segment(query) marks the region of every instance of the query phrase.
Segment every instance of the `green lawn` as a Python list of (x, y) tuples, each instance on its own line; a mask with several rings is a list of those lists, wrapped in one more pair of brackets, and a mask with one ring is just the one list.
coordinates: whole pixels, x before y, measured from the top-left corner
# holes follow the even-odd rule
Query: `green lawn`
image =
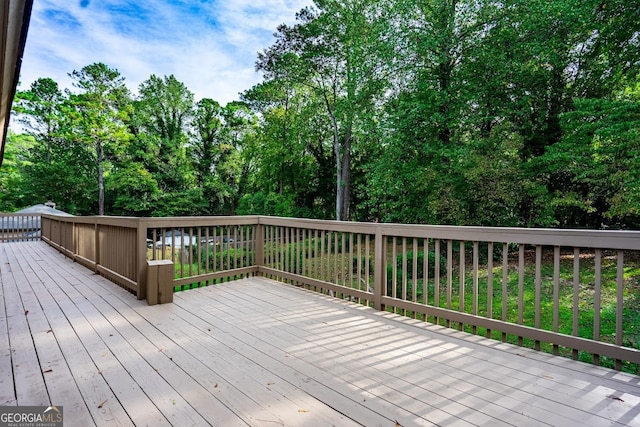
[[(472, 313), (473, 301), (477, 297), (477, 315), (486, 316), (489, 299), (493, 300), (491, 318), (502, 319), (503, 303), (502, 266), (493, 267), (493, 294), (488, 296), (488, 270), (486, 265), (479, 268), (477, 295), (473, 291), (473, 275), (471, 266), (466, 266), (464, 289), (464, 312)], [(623, 345), (640, 349), (640, 264), (636, 258), (625, 261), (623, 300)], [(617, 294), (616, 288), (617, 266), (615, 257), (602, 256), (601, 280), (600, 341), (615, 343)], [(578, 337), (594, 339), (595, 263), (592, 256), (580, 260), (578, 327)], [(573, 257), (563, 256), (560, 263), (560, 277), (557, 291), (559, 296), (558, 315), (558, 332), (571, 335), (573, 328), (573, 300), (574, 296)], [(553, 262), (542, 264), (541, 270), (539, 328), (553, 331), (554, 321), (554, 308), (553, 304), (554, 286), (553, 276), (554, 270)], [(536, 311), (535, 263), (526, 263), (522, 291), (523, 311), (521, 324), (535, 327)], [(510, 262), (508, 269), (506, 322), (519, 323), (519, 277), (517, 263)], [(430, 278), (427, 288), (428, 304), (447, 308), (447, 283), (442, 277), (439, 286), (439, 303), (434, 300), (434, 280)], [(452, 277), (450, 308), (457, 311), (460, 306), (460, 268), (455, 268)], [(424, 303), (424, 281), (420, 278), (417, 282), (417, 301)], [(640, 372), (637, 365), (625, 364), (622, 369), (635, 373)], [(412, 281), (407, 279), (407, 299), (412, 299)], [(601, 357), (601, 365), (613, 367), (615, 362)], [(549, 344), (541, 343), (541, 350), (551, 352), (554, 348)], [(535, 342), (524, 338), (522, 345), (534, 348)], [(584, 361), (591, 361), (591, 355), (579, 353), (579, 358)], [(559, 348), (560, 355), (572, 355), (572, 350)], [(508, 335), (507, 341), (518, 344), (518, 337)], [(492, 338), (501, 339), (503, 334), (492, 330)], [(475, 333), (486, 335), (486, 330), (478, 327)], [(474, 332), (472, 326), (464, 325), (463, 330)], [(398, 284), (397, 295), (402, 297), (401, 284)], [(439, 319), (440, 324), (445, 325), (444, 319)], [(435, 318), (428, 318), (429, 322), (435, 322)], [(424, 318), (417, 313), (416, 318)], [(460, 327), (456, 323), (451, 327)]]

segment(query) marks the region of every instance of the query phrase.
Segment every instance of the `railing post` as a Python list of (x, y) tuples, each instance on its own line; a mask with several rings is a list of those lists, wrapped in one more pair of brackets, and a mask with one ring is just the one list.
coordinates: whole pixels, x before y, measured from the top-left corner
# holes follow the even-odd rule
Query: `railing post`
[(145, 286), (147, 297), (147, 301), (149, 305), (169, 303), (173, 303), (173, 279), (174, 265), (171, 260), (150, 260), (145, 262), (146, 278), (149, 282)]
[[(74, 223), (71, 219), (66, 225), (64, 232), (63, 238), (64, 240), (64, 244), (65, 256), (69, 257), (69, 258), (73, 259), (73, 233), (74, 227), (73, 225)], [(68, 238), (71, 237), (71, 239)]]
[(100, 252), (99, 237), (100, 229), (99, 224), (97, 218), (94, 218), (94, 258), (95, 256), (94, 263), (94, 272), (97, 273), (98, 271), (98, 267), (100, 264)]
[(378, 226), (375, 231), (374, 262), (374, 308), (377, 310), (384, 311), (385, 307), (382, 303), (382, 297), (385, 284), (384, 282), (386, 265), (385, 267), (384, 241), (383, 243), (384, 236), (382, 231), (382, 227)]
[(146, 244), (147, 228), (147, 221), (143, 218), (138, 219), (137, 240), (137, 282), (137, 298), (140, 300), (147, 298), (147, 248)]
[(262, 217), (258, 217), (255, 236), (256, 243), (255, 244), (255, 261), (257, 268), (257, 276), (263, 276), (262, 268), (264, 264), (264, 226), (259, 219)]
[(72, 246), (73, 260), (75, 261), (77, 260), (77, 256), (79, 253), (79, 231), (75, 221), (73, 221), (72, 224)]

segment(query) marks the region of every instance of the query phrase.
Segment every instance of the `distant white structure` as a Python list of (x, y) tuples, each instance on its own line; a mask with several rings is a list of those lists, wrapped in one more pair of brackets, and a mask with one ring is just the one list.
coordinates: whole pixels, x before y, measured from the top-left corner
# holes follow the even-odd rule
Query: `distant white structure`
[(0, 213), (0, 241), (12, 241), (39, 240), (41, 233), (41, 214), (48, 214), (69, 217), (74, 216), (70, 214), (55, 208), (55, 203), (48, 201), (47, 203), (35, 205), (10, 214)]
[(74, 216), (70, 214), (55, 208), (56, 204), (51, 201), (46, 202), (48, 203), (34, 205), (30, 207), (14, 212), (13, 214), (21, 214), (25, 215), (40, 214), (47, 214), (65, 216)]

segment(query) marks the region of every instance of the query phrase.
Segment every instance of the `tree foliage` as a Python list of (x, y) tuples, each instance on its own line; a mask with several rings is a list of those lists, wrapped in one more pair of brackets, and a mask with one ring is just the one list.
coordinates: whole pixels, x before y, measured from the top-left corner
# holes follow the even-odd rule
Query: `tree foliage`
[(640, 226), (640, 60), (640, 0), (495, 1), (453, 0), (316, 0), (297, 14), (295, 24), (278, 26), (272, 44), (258, 54), (256, 65), (264, 80), (242, 93), (241, 100), (224, 106), (209, 97), (197, 101), (187, 87), (173, 76), (150, 76), (133, 96), (125, 89), (122, 75), (103, 64), (93, 64), (71, 74), (79, 91), (61, 91), (54, 80), (43, 78), (17, 94), (15, 107), (27, 135), (11, 135), (0, 185), (0, 201), (6, 211), (50, 198), (72, 213), (99, 213), (103, 188), (105, 213), (152, 216), (250, 213), (288, 216), (463, 225), (592, 227), (634, 228)]
[(322, 114), (331, 132), (331, 142), (336, 167), (335, 182), (336, 192), (335, 215), (336, 220), (348, 219), (350, 214), (352, 158), (354, 146), (358, 141), (357, 124), (367, 114), (372, 114), (372, 104), (383, 92), (386, 81), (381, 73), (382, 63), (375, 52), (383, 50), (382, 35), (386, 27), (385, 14), (381, 2), (369, 0), (317, 1), (314, 8), (306, 8), (297, 14), (298, 24), (292, 26), (280, 25), (274, 45), (259, 55), (256, 68), (264, 72), (267, 79), (286, 85), (291, 90), (304, 85), (319, 100), (317, 114)]
[(124, 79), (117, 70), (110, 68), (102, 63), (93, 63), (69, 74), (74, 80), (75, 86), (81, 90), (80, 94), (70, 94), (69, 98), (73, 109), (70, 115), (72, 119), (66, 137), (76, 143), (83, 144), (88, 147), (96, 165), (98, 186), (98, 215), (105, 215), (105, 193), (104, 180), (106, 161), (110, 157), (114, 156), (129, 139), (129, 133), (123, 121), (123, 112), (129, 95), (128, 90), (124, 84)]

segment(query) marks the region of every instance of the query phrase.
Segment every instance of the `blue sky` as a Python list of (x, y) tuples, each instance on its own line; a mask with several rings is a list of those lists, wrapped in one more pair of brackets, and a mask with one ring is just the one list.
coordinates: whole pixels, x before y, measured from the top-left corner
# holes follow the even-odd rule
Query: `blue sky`
[(304, 7), (313, 4), (311, 0), (41, 0), (35, 0), (21, 71), (21, 90), (26, 90), (38, 77), (51, 77), (63, 88), (72, 88), (68, 73), (95, 62), (102, 62), (120, 71), (132, 92), (137, 93), (138, 85), (152, 74), (163, 76), (173, 74), (193, 92), (198, 100), (206, 96), (223, 104), (239, 98), (238, 94), (259, 82), (261, 78), (254, 68), (257, 53), (271, 45), (274, 40), (273, 34), (280, 23), (295, 23), (295, 13)]

